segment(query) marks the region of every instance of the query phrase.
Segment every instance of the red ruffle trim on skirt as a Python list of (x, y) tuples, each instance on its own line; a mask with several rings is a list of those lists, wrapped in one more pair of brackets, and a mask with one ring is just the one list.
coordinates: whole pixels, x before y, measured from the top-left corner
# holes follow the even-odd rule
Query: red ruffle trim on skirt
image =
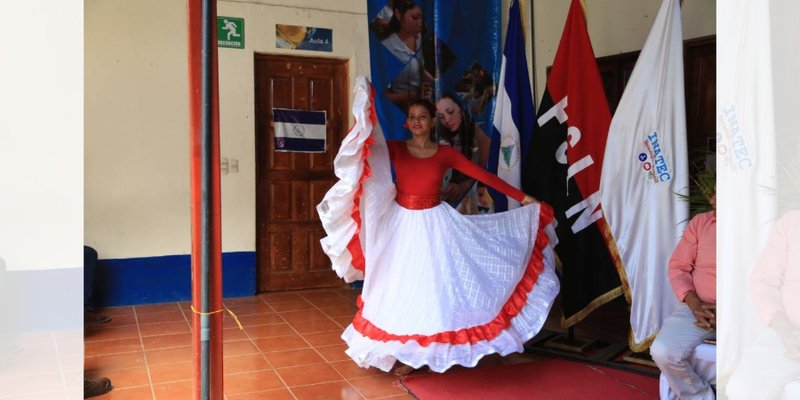
[(512, 319), (523, 309), (540, 273), (544, 268), (544, 256), (543, 251), (550, 241), (545, 229), (553, 222), (554, 215), (551, 206), (541, 203), (539, 225), (535, 245), (523, 276), (516, 286), (509, 299), (504, 305), (498, 315), (492, 320), (485, 324), (453, 331), (446, 331), (431, 335), (397, 335), (389, 333), (374, 325), (362, 316), (363, 302), (359, 295), (358, 302), (359, 308), (352, 323), (355, 329), (363, 335), (373, 340), (382, 341), (399, 341), (403, 343), (412, 340), (424, 346), (434, 343), (447, 343), (455, 345), (491, 340), (510, 327)]

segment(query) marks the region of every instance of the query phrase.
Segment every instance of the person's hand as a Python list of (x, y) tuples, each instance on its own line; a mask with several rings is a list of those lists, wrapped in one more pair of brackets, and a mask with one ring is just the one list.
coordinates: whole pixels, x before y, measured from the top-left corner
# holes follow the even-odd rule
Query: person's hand
[(535, 203), (538, 203), (538, 200), (532, 196), (526, 194), (524, 198), (521, 203), (524, 206)]
[(783, 342), (787, 350), (787, 356), (795, 360), (800, 361), (800, 329), (792, 324), (784, 312), (778, 312), (770, 323), (770, 325), (776, 332)]
[(470, 188), (473, 182), (471, 180), (467, 180), (460, 183), (449, 183), (445, 189), (442, 194), (442, 199), (447, 202), (451, 203), (457, 201), (464, 192)]
[(703, 329), (708, 330), (715, 329), (716, 325), (715, 306), (714, 304), (704, 302), (698, 297), (694, 291), (689, 291), (685, 297), (684, 301), (693, 313), (695, 315), (696, 321), (695, 325)]

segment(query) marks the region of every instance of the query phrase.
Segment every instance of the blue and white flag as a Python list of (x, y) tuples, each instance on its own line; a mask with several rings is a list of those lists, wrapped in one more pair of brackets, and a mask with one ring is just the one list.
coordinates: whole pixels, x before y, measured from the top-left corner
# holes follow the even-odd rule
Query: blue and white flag
[[(493, 128), (491, 136), (491, 146), (488, 165), (491, 172), (495, 172), (498, 176), (516, 188), (521, 189), (521, 180), (522, 162), (525, 158), (534, 127), (535, 115), (528, 72), (519, 1), (514, 0), (509, 11), (509, 19), (502, 59), (501, 68), (493, 120)], [(492, 191), (495, 204), (495, 213), (519, 207), (519, 202), (500, 193)]]
[(326, 111), (319, 111), (297, 110), (277, 108), (273, 108), (274, 133), (275, 151), (284, 152), (324, 153), (326, 150)]

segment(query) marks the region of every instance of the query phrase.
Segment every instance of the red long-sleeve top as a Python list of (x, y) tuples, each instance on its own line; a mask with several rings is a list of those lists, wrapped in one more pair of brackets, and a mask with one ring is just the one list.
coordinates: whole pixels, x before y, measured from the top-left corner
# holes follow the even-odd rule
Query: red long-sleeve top
[(408, 195), (439, 196), (443, 177), (448, 168), (453, 168), (479, 181), (520, 202), (524, 199), (525, 194), (491, 173), (471, 162), (460, 153), (451, 147), (440, 145), (433, 156), (425, 158), (415, 157), (409, 152), (405, 141), (387, 141), (390, 158), (394, 166), (396, 177), (397, 191)]

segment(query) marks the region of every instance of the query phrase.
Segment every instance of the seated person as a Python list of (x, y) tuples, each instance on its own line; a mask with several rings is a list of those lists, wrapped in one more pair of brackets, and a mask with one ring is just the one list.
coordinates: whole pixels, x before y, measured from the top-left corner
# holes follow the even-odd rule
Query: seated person
[(688, 360), (695, 348), (705, 339), (714, 337), (716, 326), (716, 197), (714, 193), (709, 200), (714, 210), (696, 215), (688, 224), (669, 261), (669, 278), (674, 292), (681, 302), (678, 307), (664, 322), (650, 350), (653, 359), (667, 379), (671, 390), (681, 399), (714, 399), (715, 395), (710, 384), (698, 374)]
[(772, 329), (752, 346), (746, 349), (726, 388), (726, 393), (730, 399), (800, 399), (800, 211), (794, 211), (786, 214), (777, 222), (752, 272), (750, 286), (750, 294), (759, 319)]

